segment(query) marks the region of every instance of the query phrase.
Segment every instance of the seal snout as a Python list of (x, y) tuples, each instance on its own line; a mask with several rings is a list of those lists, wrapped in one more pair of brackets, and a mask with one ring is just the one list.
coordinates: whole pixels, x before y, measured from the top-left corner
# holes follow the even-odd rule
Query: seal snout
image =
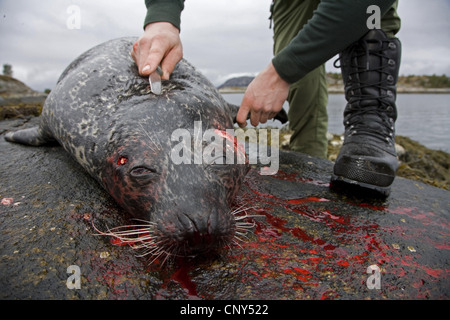
[(220, 214), (217, 212), (212, 212), (208, 214), (187, 214), (183, 212), (176, 214), (176, 221), (162, 227), (166, 230), (161, 230), (161, 244), (168, 248), (172, 245), (175, 254), (182, 255), (194, 255), (217, 249), (224, 246), (230, 242), (234, 235), (234, 220), (232, 215)]

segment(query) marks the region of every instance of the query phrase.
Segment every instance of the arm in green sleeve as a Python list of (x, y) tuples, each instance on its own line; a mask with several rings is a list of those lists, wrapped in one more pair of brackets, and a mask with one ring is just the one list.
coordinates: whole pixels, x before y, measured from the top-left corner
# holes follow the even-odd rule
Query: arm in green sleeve
[(396, 0), (322, 0), (315, 11), (313, 16), (299, 33), (288, 45), (273, 58), (272, 62), (279, 75), (286, 81), (290, 83), (294, 83), (302, 78), (309, 72), (324, 63), (338, 53), (342, 51), (351, 44), (359, 39), (368, 32), (367, 23), (367, 19), (371, 16), (366, 11), (369, 6), (374, 4), (379, 5), (382, 17)]
[(184, 8), (184, 0), (145, 0), (145, 4), (147, 8), (147, 13), (144, 22), (144, 29), (147, 24), (157, 22), (169, 22), (171, 23), (180, 30), (180, 19), (181, 13)]

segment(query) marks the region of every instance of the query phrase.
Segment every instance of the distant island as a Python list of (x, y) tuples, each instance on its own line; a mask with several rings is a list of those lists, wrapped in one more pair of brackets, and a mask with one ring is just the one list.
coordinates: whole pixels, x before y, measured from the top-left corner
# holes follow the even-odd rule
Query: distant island
[[(439, 75), (409, 75), (407, 76), (399, 76), (397, 88), (398, 93), (450, 93), (450, 78), (445, 75), (437, 76)], [(243, 93), (254, 77), (246, 76), (236, 77), (229, 79), (219, 86), (217, 87), (221, 93)], [(341, 74), (339, 73), (327, 73), (328, 90), (330, 94), (340, 94), (344, 93), (344, 86)]]

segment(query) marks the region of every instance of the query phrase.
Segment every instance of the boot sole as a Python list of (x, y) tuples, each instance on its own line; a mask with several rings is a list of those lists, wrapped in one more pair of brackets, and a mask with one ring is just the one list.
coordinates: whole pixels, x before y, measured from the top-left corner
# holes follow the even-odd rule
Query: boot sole
[(330, 184), (330, 188), (347, 191), (352, 194), (358, 194), (360, 193), (365, 196), (374, 197), (387, 197), (390, 195), (391, 187), (389, 186), (382, 187), (350, 179), (345, 177), (332, 174)]

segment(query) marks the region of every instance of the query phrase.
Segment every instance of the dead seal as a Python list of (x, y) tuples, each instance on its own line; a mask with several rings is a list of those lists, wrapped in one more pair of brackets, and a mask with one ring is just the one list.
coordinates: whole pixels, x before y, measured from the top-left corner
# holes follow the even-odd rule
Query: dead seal
[(249, 168), (248, 164), (205, 163), (177, 164), (169, 159), (175, 142), (171, 140), (171, 133), (180, 128), (192, 130), (194, 122), (202, 127), (203, 131), (211, 129), (221, 132), (233, 127), (233, 117), (237, 112), (236, 108), (226, 103), (214, 86), (188, 62), (183, 60), (178, 63), (169, 81), (162, 81), (162, 95), (151, 94), (148, 79), (138, 76), (138, 70), (129, 53), (136, 38), (121, 38), (103, 43), (85, 52), (67, 67), (46, 100), (38, 127), (8, 133), (5, 137), (8, 141), (36, 146), (54, 142), (61, 144), (91, 176), (95, 178), (114, 199), (138, 221), (133, 225), (113, 228), (105, 234), (114, 235), (124, 242), (133, 243), (135, 247), (146, 248), (145, 253), (157, 256), (167, 255), (188, 255), (228, 244), (246, 225), (237, 223), (231, 207), (234, 199)]

